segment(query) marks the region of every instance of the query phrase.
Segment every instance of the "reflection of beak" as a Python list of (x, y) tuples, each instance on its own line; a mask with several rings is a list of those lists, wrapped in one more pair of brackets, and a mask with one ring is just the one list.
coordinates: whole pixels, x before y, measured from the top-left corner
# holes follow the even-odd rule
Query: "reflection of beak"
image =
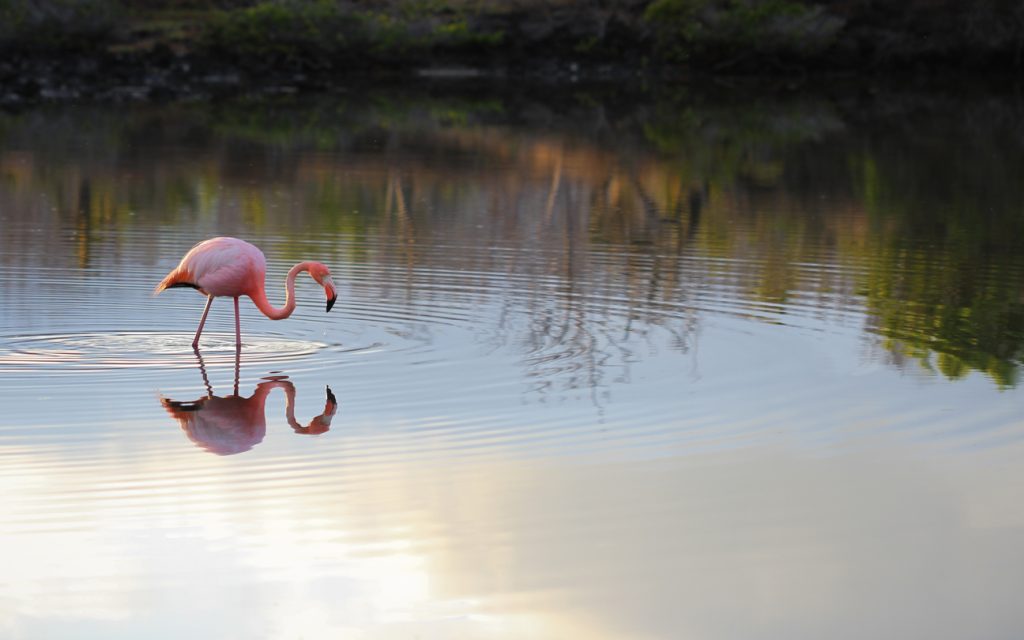
[(336, 302), (337, 296), (336, 289), (332, 279), (328, 276), (323, 279), (322, 283), (327, 294), (326, 312), (330, 312)]
[(338, 404), (335, 396), (328, 385), (326, 391), (327, 396), (323, 414), (315, 419), (310, 425), (311, 429), (316, 423), (323, 429), (318, 432), (328, 431), (333, 417), (337, 413)]

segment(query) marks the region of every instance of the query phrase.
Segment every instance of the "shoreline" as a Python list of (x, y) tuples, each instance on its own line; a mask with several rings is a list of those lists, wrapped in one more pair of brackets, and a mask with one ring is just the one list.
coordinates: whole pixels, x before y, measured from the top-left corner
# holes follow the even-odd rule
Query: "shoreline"
[(424, 61), (420, 66), (380, 65), (356, 70), (328, 68), (312, 69), (297, 65), (243, 64), (208, 56), (157, 50), (141, 53), (38, 53), (9, 56), (0, 61), (0, 109), (38, 104), (87, 102), (110, 103), (222, 99), (245, 96), (277, 96), (343, 93), (371, 86), (431, 86), (455, 90), (506, 90), (510, 85), (569, 90), (594, 86), (646, 92), (655, 87), (686, 87), (758, 88), (763, 91), (799, 92), (808, 89), (817, 92), (835, 85), (849, 85), (872, 93), (878, 87), (899, 87), (926, 91), (939, 90), (949, 84), (974, 84), (1005, 87), (1015, 86), (1023, 80), (1014, 68), (943, 68), (925, 63), (878, 69), (792, 69), (785, 72), (716, 74), (668, 66), (645, 66), (548, 58), (521, 60), (505, 65), (468, 58)]
[[(325, 93), (377, 82), (518, 83), (569, 85), (580, 83), (618, 83), (627, 88), (657, 84), (758, 81), (784, 87), (847, 77), (867, 84), (878, 79), (995, 76), (1014, 84), (1024, 58), (1024, 25), (1001, 20), (985, 0), (966, 8), (934, 4), (915, 14), (914, 7), (866, 9), (836, 0), (789, 0), (762, 4), (749, 0), (611, 0), (597, 4), (540, 0), (441, 0), (436, 3), (390, 0), (373, 3), (351, 0), (178, 0), (204, 9), (169, 10), (170, 0), (81, 0), (91, 12), (59, 14), (60, 0), (0, 0), (0, 55), (0, 107), (46, 102), (208, 99), (243, 94)], [(37, 13), (33, 23), (28, 8), (53, 4), (52, 11)]]

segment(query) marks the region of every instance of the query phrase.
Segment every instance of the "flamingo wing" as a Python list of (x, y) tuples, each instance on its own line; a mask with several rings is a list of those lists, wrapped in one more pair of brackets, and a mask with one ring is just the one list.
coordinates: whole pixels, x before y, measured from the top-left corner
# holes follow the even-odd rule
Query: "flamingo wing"
[(262, 284), (265, 272), (265, 258), (260, 250), (247, 242), (233, 238), (220, 237), (203, 241), (192, 248), (182, 259), (178, 266), (167, 275), (156, 288), (156, 293), (172, 287), (191, 287), (214, 296), (236, 296), (248, 294), (254, 284)]

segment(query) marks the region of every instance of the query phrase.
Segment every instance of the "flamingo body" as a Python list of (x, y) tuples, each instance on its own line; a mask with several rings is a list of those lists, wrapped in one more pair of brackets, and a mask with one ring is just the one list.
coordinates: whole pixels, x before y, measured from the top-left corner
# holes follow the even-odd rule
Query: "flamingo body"
[(200, 292), (217, 297), (235, 297), (243, 295), (251, 297), (254, 290), (264, 290), (266, 260), (262, 251), (246, 241), (229, 237), (217, 237), (199, 243), (186, 253), (177, 267), (167, 275), (157, 288), (157, 292), (176, 286), (186, 286), (197, 288)]
[(231, 297), (235, 301), (236, 345), (241, 346), (238, 300), (240, 296), (248, 296), (263, 314), (274, 320), (287, 318), (295, 310), (294, 283), (298, 273), (305, 271), (324, 288), (327, 298), (327, 312), (332, 308), (337, 296), (336, 288), (326, 266), (318, 262), (307, 261), (294, 265), (286, 277), (286, 305), (279, 309), (272, 306), (267, 299), (265, 289), (266, 260), (262, 250), (247, 242), (233, 237), (216, 237), (199, 243), (186, 253), (180, 262), (157, 286), (154, 294), (169, 288), (189, 287), (207, 295), (207, 304), (192, 344), (196, 349), (208, 313), (214, 297)]

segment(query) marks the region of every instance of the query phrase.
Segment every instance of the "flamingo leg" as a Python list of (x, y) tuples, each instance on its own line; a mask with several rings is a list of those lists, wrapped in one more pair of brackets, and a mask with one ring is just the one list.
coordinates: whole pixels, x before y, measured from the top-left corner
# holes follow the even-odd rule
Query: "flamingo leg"
[(236, 295), (234, 298), (235, 325), (236, 333), (236, 348), (240, 348), (242, 344), (240, 336), (240, 322), (239, 303), (239, 299)]
[(235, 396), (239, 396), (240, 375), (240, 358), (241, 350), (240, 345), (237, 345), (235, 353), (235, 361), (234, 380), (233, 393)]
[(214, 295), (209, 295), (208, 299), (192, 344), (194, 349), (198, 349), (199, 339), (202, 331), (214, 298)]
[(197, 359), (199, 367), (207, 393), (207, 397), (210, 398), (214, 396), (214, 392), (210, 383), (203, 358), (198, 348), (194, 348), (194, 353)]

